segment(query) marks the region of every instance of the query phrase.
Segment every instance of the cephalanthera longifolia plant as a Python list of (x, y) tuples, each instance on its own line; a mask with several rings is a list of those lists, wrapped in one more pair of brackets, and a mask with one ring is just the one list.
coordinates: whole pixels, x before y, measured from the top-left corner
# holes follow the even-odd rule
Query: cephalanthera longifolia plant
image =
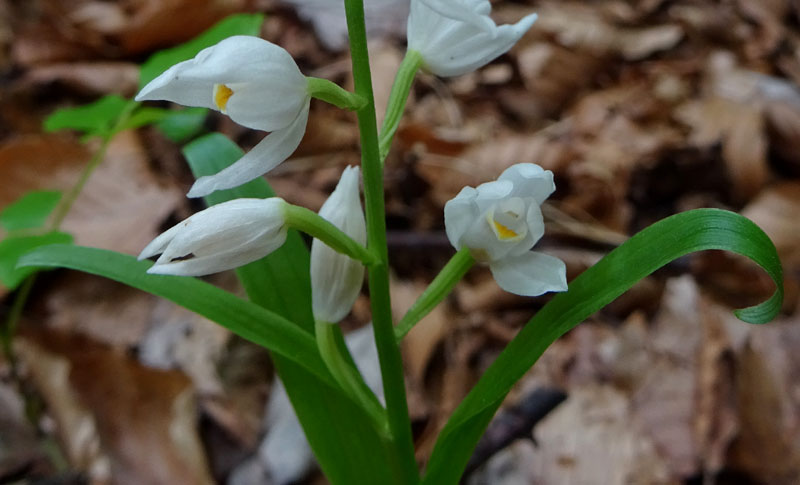
[[(23, 258), (21, 265), (72, 268), (109, 277), (169, 299), (207, 317), (271, 351), (303, 428), (325, 474), (335, 484), (457, 484), (475, 445), (508, 392), (553, 341), (659, 267), (689, 252), (719, 248), (745, 255), (764, 268), (776, 283), (776, 291), (767, 302), (735, 312), (745, 322), (764, 323), (778, 314), (783, 294), (781, 269), (774, 245), (756, 225), (735, 213), (705, 208), (672, 216), (640, 232), (568, 284), (563, 261), (532, 249), (544, 232), (540, 205), (555, 189), (552, 173), (530, 163), (511, 166), (496, 179), (474, 188), (468, 186), (444, 206), (446, 233), (457, 252), (396, 327), (391, 317), (383, 191), (383, 164), (416, 74), (420, 69), (439, 76), (455, 76), (478, 69), (509, 49), (533, 24), (536, 16), (528, 16), (513, 25), (498, 26), (491, 20), (489, 0), (412, 0), (408, 26), (408, 50), (394, 83), (382, 130), (377, 127), (368, 59), (362, 0), (345, 0), (356, 92), (347, 91), (326, 80), (304, 76), (288, 53), (279, 46), (252, 36), (234, 36), (224, 40), (175, 65), (143, 87), (136, 100), (165, 100), (220, 111), (243, 126), (271, 132), (246, 155), (220, 135), (209, 135), (186, 146), (184, 153), (198, 179), (188, 196), (203, 197), (210, 206), (160, 235), (141, 252), (140, 259), (159, 256), (154, 264), (117, 253), (88, 248), (55, 245), (38, 249)], [(499, 286), (520, 296), (560, 292), (530, 320), (485, 373), (443, 428), (422, 476), (416, 461), (398, 345), (407, 331), (443, 299), (473, 264), (487, 264)], [(357, 113), (362, 151), (361, 165), (346, 168), (337, 187), (318, 214), (275, 197), (262, 176), (292, 154), (302, 138), (313, 97)], [(385, 393), (385, 407), (366, 386), (345, 347), (338, 323), (350, 310), (367, 272), (373, 323)], [(235, 268), (249, 298), (248, 302), (192, 277)], [(296, 232), (313, 236), (310, 253)], [(362, 177), (365, 215), (361, 205)]]

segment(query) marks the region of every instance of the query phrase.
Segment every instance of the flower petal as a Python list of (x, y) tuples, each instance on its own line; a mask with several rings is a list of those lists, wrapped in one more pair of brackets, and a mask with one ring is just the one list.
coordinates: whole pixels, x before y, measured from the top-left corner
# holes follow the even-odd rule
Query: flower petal
[(491, 11), (491, 3), (487, 0), (418, 0), (436, 12), (444, 17), (465, 22), (478, 28), (493, 37), (496, 33), (496, 24), (488, 15)]
[(514, 185), (513, 196), (520, 197), (533, 197), (540, 206), (555, 190), (555, 186), (552, 172), (532, 163), (522, 163), (513, 165), (505, 170), (498, 179), (511, 181)]
[[(513, 25), (498, 26), (492, 35), (471, 25), (466, 25), (448, 38), (446, 46), (440, 45), (419, 49), (422, 54), (426, 65), (434, 74), (444, 77), (456, 76), (470, 72), (488, 63), (508, 51), (529, 29), (538, 17), (532, 13)], [(445, 44), (444, 40), (437, 44)]]
[(299, 145), (304, 135), (308, 117), (310, 99), (307, 99), (305, 105), (292, 123), (284, 129), (274, 131), (268, 135), (238, 161), (214, 175), (201, 177), (194, 184), (187, 195), (191, 198), (205, 196), (217, 190), (227, 189), (239, 186), (268, 172), (285, 160), (294, 152)]
[(518, 256), (504, 258), (490, 263), (490, 269), (499, 286), (506, 291), (523, 296), (537, 296), (552, 291), (566, 291), (567, 287), (566, 276), (566, 269), (564, 263), (559, 259), (549, 255), (537, 252), (528, 252)]
[(154, 274), (186, 276), (201, 276), (236, 268), (265, 257), (278, 248), (285, 242), (287, 231), (285, 227), (270, 238), (250, 247), (245, 251), (233, 249), (228, 251), (180, 260), (154, 264), (146, 273)]
[[(234, 121), (252, 128), (270, 131), (286, 126), (295, 116), (305, 97), (305, 79), (290, 54), (282, 48), (258, 37), (246, 36), (233, 36), (203, 50), (194, 58), (175, 65), (146, 85), (136, 97), (136, 101), (151, 100), (168, 100), (182, 105), (203, 107), (218, 110), (213, 98), (215, 85), (221, 84), (235, 87), (227, 109)], [(260, 118), (256, 119), (251, 114), (255, 109), (261, 112)], [(243, 108), (249, 104), (249, 111)]]
[(469, 229), (479, 215), (477, 206), (474, 201), (478, 193), (476, 189), (467, 186), (462, 189), (456, 197), (450, 200), (445, 204), (444, 211), (445, 225), (447, 236), (450, 242), (457, 250), (461, 249), (463, 236)]

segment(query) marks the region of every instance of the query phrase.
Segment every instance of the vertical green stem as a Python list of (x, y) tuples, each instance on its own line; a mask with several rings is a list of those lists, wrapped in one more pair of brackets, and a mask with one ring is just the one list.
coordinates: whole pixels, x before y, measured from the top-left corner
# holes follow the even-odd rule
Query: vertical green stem
[(414, 449), (405, 391), (402, 361), (399, 348), (395, 339), (391, 315), (383, 183), (383, 172), (380, 158), (374, 100), (368, 55), (364, 14), (363, 0), (345, 0), (345, 5), (353, 68), (355, 92), (367, 100), (366, 106), (357, 111), (358, 123), (361, 141), (368, 243), (369, 250), (374, 251), (381, 262), (368, 268), (373, 326), (380, 362), (390, 430), (405, 474), (405, 483), (414, 484), (420, 481), (414, 454)]

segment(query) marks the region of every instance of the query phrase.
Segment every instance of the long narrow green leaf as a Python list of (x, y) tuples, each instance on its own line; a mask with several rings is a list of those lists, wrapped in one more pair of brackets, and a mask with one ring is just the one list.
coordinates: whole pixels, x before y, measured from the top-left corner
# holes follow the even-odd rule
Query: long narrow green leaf
[(738, 318), (751, 323), (766, 323), (779, 313), (783, 297), (782, 271), (776, 249), (764, 232), (749, 220), (735, 213), (713, 209), (698, 209), (669, 217), (643, 230), (572, 281), (567, 292), (559, 294), (537, 313), (504, 350), (453, 414), (437, 440), (424, 482), (430, 485), (444, 485), (457, 483), (476, 444), (497, 409), (513, 385), (536, 361), (552, 342), (619, 296), (641, 279), (673, 260), (692, 252), (711, 249), (732, 251), (750, 258), (767, 272), (778, 287), (771, 298), (757, 306), (735, 311)]
[[(396, 467), (389, 448), (376, 433), (364, 412), (344, 395), (337, 387), (330, 386), (295, 363), (278, 355), (273, 355), (276, 367), (311, 446), (326, 476), (333, 484), (400, 484), (400, 474), (392, 471)], [(290, 231), (287, 241), (281, 248), (265, 258), (238, 269), (237, 274), (252, 301), (290, 319), (305, 330), (313, 332), (313, 316), (311, 310), (308, 249), (298, 233)], [(185, 147), (184, 153), (196, 177), (213, 174), (239, 159), (244, 154), (237, 145), (221, 134), (210, 134), (196, 140)], [(264, 179), (260, 178), (234, 189), (215, 192), (206, 198), (207, 203), (214, 204), (235, 198), (246, 197), (265, 198), (275, 194)]]
[(324, 382), (332, 382), (326, 367), (319, 356), (313, 337), (283, 317), (198, 279), (185, 277), (150, 275), (145, 272), (153, 264), (146, 261), (137, 261), (134, 257), (111, 251), (67, 245), (50, 245), (32, 251), (21, 258), (18, 267), (64, 267), (109, 278), (167, 299), (216, 322), (242, 337), (266, 348), (290, 361), (298, 364)]

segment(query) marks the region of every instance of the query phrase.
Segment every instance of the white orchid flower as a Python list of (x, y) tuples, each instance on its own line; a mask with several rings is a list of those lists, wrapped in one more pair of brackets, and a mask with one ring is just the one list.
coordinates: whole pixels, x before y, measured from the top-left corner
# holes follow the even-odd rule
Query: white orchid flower
[[(315, 238), (312, 243), (310, 261), (313, 313), (317, 320), (332, 323), (338, 322), (348, 314), (360, 292), (363, 283), (365, 267), (362, 263), (334, 250), (320, 240)], [(319, 215), (337, 227), (360, 245), (366, 244), (366, 226), (359, 196), (359, 169), (355, 166), (349, 166), (344, 171), (337, 186), (320, 210)]]
[(309, 112), (310, 98), (307, 79), (301, 72), (289, 53), (282, 48), (258, 37), (246, 36), (232, 36), (200, 52), (192, 59), (176, 64), (146, 85), (136, 97), (136, 101), (151, 100), (168, 100), (179, 104), (214, 109), (228, 115), (234, 121), (249, 128), (271, 132), (248, 153), (232, 165), (214, 175), (199, 178), (189, 192), (188, 197), (201, 197), (218, 190), (236, 187), (266, 173), (286, 159), (295, 151), (304, 135)]
[(423, 67), (434, 74), (444, 77), (457, 76), (478, 69), (509, 50), (530, 28), (537, 18), (536, 14), (530, 14), (515, 24), (498, 26), (490, 17), (491, 5), (488, 0), (411, 0), (411, 4), (407, 27), (408, 49), (419, 53), (423, 61)]
[(212, 206), (193, 215), (155, 238), (139, 255), (139, 260), (162, 254), (147, 272), (153, 274), (192, 276), (205, 275), (239, 267), (262, 258), (278, 248), (285, 242), (287, 234), (284, 212), (285, 200), (274, 197), (265, 199), (236, 199)]
[(511, 166), (495, 181), (482, 184), (476, 188), (466, 187), (453, 199), (447, 202), (444, 208), (447, 237), (456, 249), (467, 247), (476, 260), (488, 263), (493, 276), (501, 288), (512, 293), (528, 296), (537, 296), (550, 291), (563, 291), (567, 289), (565, 264), (557, 258), (530, 250), (544, 234), (544, 226), (540, 205), (555, 189), (552, 172), (544, 170), (537, 165), (526, 163)]

